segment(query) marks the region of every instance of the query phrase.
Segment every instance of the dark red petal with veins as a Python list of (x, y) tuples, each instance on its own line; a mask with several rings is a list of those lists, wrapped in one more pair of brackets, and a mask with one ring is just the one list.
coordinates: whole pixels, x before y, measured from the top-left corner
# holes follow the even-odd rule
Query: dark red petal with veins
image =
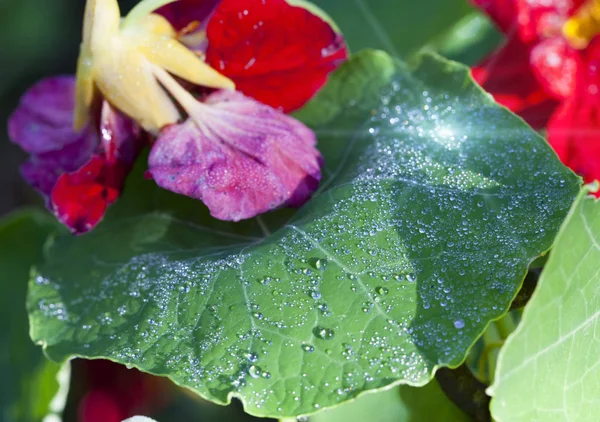
[(531, 67), (535, 75), (546, 92), (553, 97), (560, 100), (565, 99), (571, 96), (575, 87), (575, 80), (578, 66), (580, 60), (578, 51), (570, 47), (562, 37), (554, 37), (542, 41), (534, 46), (531, 51), (530, 58)]
[(179, 0), (161, 7), (156, 12), (169, 20), (176, 30), (181, 30), (187, 27), (194, 22), (198, 22), (201, 25), (210, 15), (221, 0)]
[(562, 105), (552, 118), (548, 126), (548, 141), (555, 150), (564, 164), (568, 166), (583, 177), (586, 182), (600, 179), (600, 44), (597, 40), (587, 48), (577, 75), (576, 88), (572, 97)]
[(296, 120), (265, 105), (244, 96), (238, 92), (219, 91), (210, 95), (194, 117), (200, 122), (201, 126), (190, 118), (185, 123), (168, 127), (162, 132), (153, 147), (149, 159), (149, 172), (158, 185), (168, 190), (202, 200), (217, 219), (236, 221), (249, 218), (283, 205), (297, 206), (305, 202), (316, 188), (321, 176), (320, 172), (321, 158), (315, 147), (316, 139), (312, 131)]
[(287, 112), (300, 108), (323, 86), (329, 73), (337, 67), (348, 55), (342, 37), (327, 23), (303, 8), (289, 5), (285, 0), (223, 0), (210, 18), (207, 29), (208, 42), (207, 63), (235, 82), (238, 90), (259, 101)]
[(533, 73), (529, 62), (530, 50), (517, 37), (510, 38), (506, 45), (472, 69), (473, 78), (488, 92), (493, 95), (496, 101), (522, 117), (533, 127), (537, 129), (544, 128), (559, 103), (547, 94)]
[(68, 145), (80, 142), (85, 133), (77, 133), (73, 131), (73, 113), (75, 98), (75, 78), (71, 76), (49, 78), (42, 80), (29, 89), (21, 98), (19, 105), (8, 121), (9, 138), (24, 150), (33, 154), (40, 154), (60, 150)]
[(65, 173), (60, 176), (51, 193), (51, 201), (52, 207), (58, 219), (76, 234), (82, 234), (94, 228), (101, 220), (108, 206), (114, 202), (119, 197), (123, 187), (125, 179), (142, 147), (140, 140), (138, 127), (127, 118), (112, 108), (105, 102), (102, 110), (101, 125), (102, 141), (99, 151), (90, 157), (89, 161), (76, 171)]

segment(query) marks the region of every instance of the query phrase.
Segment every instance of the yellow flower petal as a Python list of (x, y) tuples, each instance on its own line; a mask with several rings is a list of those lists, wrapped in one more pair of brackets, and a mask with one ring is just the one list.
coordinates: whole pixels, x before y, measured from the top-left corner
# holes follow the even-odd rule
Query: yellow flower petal
[[(154, 33), (153, 34), (136, 32), (129, 34), (135, 41), (139, 49), (149, 61), (163, 68), (173, 74), (195, 84), (211, 88), (235, 89), (235, 84), (228, 78), (222, 75), (207, 64), (194, 53), (174, 38)], [(150, 15), (147, 28), (161, 28), (157, 21), (163, 20), (166, 24), (170, 26), (165, 18), (157, 15)]]
[(176, 108), (167, 94), (156, 80), (152, 72), (152, 66), (141, 52), (121, 39), (117, 39), (112, 42), (111, 48), (106, 50), (103, 54), (99, 54), (94, 57), (95, 83), (108, 101), (114, 106), (135, 120), (146, 130), (152, 132), (158, 132), (163, 126), (177, 122), (180, 116)]
[(578, 49), (582, 49), (586, 48), (595, 36), (600, 34), (600, 0), (588, 0), (588, 2), (581, 6), (575, 15), (570, 18), (563, 26), (562, 31), (563, 35), (572, 47)]

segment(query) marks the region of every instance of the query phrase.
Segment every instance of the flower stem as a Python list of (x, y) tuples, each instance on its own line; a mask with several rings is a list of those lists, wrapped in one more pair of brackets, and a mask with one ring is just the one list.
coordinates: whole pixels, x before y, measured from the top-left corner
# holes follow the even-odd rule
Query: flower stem
[(480, 422), (487, 422), (491, 421), (491, 417), (489, 407), (490, 397), (485, 394), (486, 385), (479, 381), (471, 372), (465, 363), (456, 369), (442, 368), (436, 372), (435, 377), (445, 394), (462, 410), (474, 420)]
[(256, 220), (262, 231), (265, 236), (265, 237), (269, 237), (271, 235), (271, 231), (270, 230), (260, 215), (256, 217)]
[(159, 8), (170, 3), (177, 1), (178, 0), (143, 0), (136, 5), (128, 14), (122, 21), (122, 28), (129, 27), (134, 25), (138, 22), (144, 17), (150, 14)]

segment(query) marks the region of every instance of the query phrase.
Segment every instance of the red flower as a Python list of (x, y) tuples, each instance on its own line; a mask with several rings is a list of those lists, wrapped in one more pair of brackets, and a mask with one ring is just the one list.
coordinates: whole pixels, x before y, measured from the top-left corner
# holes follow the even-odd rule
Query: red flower
[(124, 366), (105, 360), (78, 361), (85, 384), (83, 396), (77, 407), (77, 422), (120, 422), (127, 418), (137, 415), (157, 412), (171, 401), (171, 383), (166, 379), (142, 373), (135, 369), (128, 369)]
[(143, 0), (121, 21), (117, 0), (89, 1), (86, 7), (83, 40), (76, 81), (71, 77), (52, 78), (40, 82), (25, 94), (9, 122), (10, 138), (33, 156), (22, 168), (25, 178), (46, 196), (48, 205), (61, 221), (75, 233), (85, 233), (100, 222), (108, 206), (120, 196), (126, 177), (145, 142), (153, 137), (148, 173), (161, 187), (202, 200), (216, 218), (238, 221), (283, 205), (298, 206), (305, 202), (319, 185), (321, 159), (314, 134), (299, 122), (283, 114), (301, 107), (323, 86), (329, 74), (347, 55), (342, 38), (322, 19), (303, 8), (290, 5), (284, 0), (181, 0), (176, 2)]
[[(300, 108), (325, 84), (328, 74), (337, 67), (347, 54), (342, 37), (320, 18), (300, 7), (292, 7), (284, 0), (267, 0), (259, 1), (237, 0), (223, 0), (208, 23), (207, 32), (208, 41), (207, 62), (221, 73), (234, 81), (238, 90), (263, 103), (287, 112)], [(239, 50), (242, 45), (251, 47)]]
[(596, 0), (559, 0), (537, 1), (511, 0), (472, 0), (488, 13), (508, 38), (506, 45), (472, 69), (473, 77), (502, 104), (521, 116), (536, 129), (547, 128), (548, 140), (563, 162), (584, 177), (585, 181), (600, 179), (600, 138), (599, 99), (600, 74), (598, 70), (600, 55), (599, 39), (600, 25), (594, 17), (600, 10), (600, 3)]

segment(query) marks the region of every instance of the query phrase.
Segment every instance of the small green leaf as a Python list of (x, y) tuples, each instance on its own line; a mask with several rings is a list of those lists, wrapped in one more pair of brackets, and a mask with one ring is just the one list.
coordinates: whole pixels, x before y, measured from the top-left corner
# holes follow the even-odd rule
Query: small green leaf
[(588, 196), (589, 189), (584, 189), (571, 210), (557, 237), (556, 242), (540, 278), (537, 288), (525, 310), (520, 324), (500, 352), (495, 381), (489, 392), (493, 397), (491, 407), (493, 417), (497, 422), (562, 421), (594, 422), (598, 420), (598, 392), (600, 384), (600, 350), (597, 337), (600, 313), (600, 275), (598, 263), (600, 259), (600, 205), (595, 198)]
[[(220, 404), (238, 396), (252, 415), (280, 417), (306, 415), (351, 399), (364, 392), (399, 383), (424, 386), (437, 366), (458, 366), (488, 323), (504, 314), (520, 285), (531, 260), (548, 249), (579, 188), (579, 179), (561, 164), (549, 146), (520, 119), (496, 104), (472, 82), (467, 68), (427, 54), (412, 69), (381, 52), (368, 51), (357, 55), (332, 76), (329, 85), (298, 115), (313, 124), (326, 160), (325, 179), (315, 197), (289, 219), (290, 211), (261, 216), (261, 220), (235, 224), (210, 220), (203, 205), (147, 188), (151, 182), (128, 185), (125, 197), (94, 232), (79, 238), (67, 237), (57, 240), (47, 255), (47, 263), (30, 283), (29, 307), (33, 339), (44, 344), (47, 355), (58, 361), (74, 355), (93, 358), (104, 357), (169, 378)], [(259, 225), (274, 234), (261, 239)]]
[(362, 422), (366, 421), (387, 422), (431, 421), (440, 422), (467, 422), (471, 420), (447, 398), (435, 380), (423, 387), (402, 386), (379, 392), (366, 394), (354, 401), (330, 410), (318, 413), (310, 418), (309, 422)]
[(61, 366), (46, 359), (39, 348), (34, 345), (28, 335), (29, 330), (25, 305), (27, 285), (31, 267), (41, 260), (43, 245), (49, 234), (58, 228), (53, 216), (39, 211), (29, 210), (14, 214), (0, 222), (0, 319), (5, 325), (0, 331), (0, 373), (2, 377), (0, 384), (0, 420), (11, 422), (30, 422), (39, 421), (51, 411), (61, 411), (59, 402), (58, 409), (51, 409), (50, 403), (56, 395), (60, 387), (57, 377)]

